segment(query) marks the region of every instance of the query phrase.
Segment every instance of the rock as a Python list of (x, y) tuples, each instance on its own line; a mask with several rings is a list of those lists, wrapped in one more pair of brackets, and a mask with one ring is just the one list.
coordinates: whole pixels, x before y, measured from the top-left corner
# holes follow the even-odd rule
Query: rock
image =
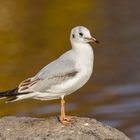
[(46, 119), (39, 118), (21, 117), (17, 117), (11, 116), (13, 117), (4, 117), (0, 119), (0, 140), (131, 140), (121, 132), (116, 129), (109, 126), (103, 124), (99, 122), (94, 119), (89, 118), (73, 117), (71, 123), (67, 125), (63, 125), (59, 122), (57, 117), (53, 117)]

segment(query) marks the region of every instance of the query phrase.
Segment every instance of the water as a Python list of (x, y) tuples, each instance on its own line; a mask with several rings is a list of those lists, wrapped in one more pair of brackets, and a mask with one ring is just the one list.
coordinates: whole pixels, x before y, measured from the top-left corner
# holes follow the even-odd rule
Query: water
[[(13, 88), (17, 86), (19, 82), (37, 73), (39, 69), (59, 56), (64, 52), (70, 48), (69, 35), (71, 28), (78, 25), (84, 25), (89, 28), (94, 36), (100, 41), (100, 45), (94, 45), (95, 62), (94, 65), (94, 73), (88, 83), (82, 88), (75, 93), (66, 97), (66, 106), (67, 114), (80, 116), (91, 117), (95, 118), (100, 121), (122, 130), (124, 133), (135, 140), (140, 140), (140, 72), (140, 48), (139, 46), (140, 42), (139, 38), (140, 34), (140, 14), (139, 9), (140, 1), (136, 0), (132, 1), (128, 0), (111, 1), (91, 0), (85, 1), (81, 0), (80, 2), (72, 0), (70, 1), (60, 3), (60, 1), (49, 1), (43, 0), (39, 1), (29, 1), (25, 0), (20, 1), (16, 0), (11, 1), (9, 0), (6, 1), (2, 0), (0, 6), (0, 75), (0, 90), (4, 90)], [(35, 100), (25, 100), (20, 102), (5, 104), (2, 99), (0, 102), (0, 116), (15, 115), (23, 116), (46, 117), (59, 114), (59, 100), (42, 102)]]

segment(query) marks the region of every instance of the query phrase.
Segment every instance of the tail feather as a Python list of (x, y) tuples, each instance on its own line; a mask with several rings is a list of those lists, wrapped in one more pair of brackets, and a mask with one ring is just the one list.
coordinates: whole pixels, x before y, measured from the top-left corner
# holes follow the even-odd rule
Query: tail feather
[(18, 92), (18, 88), (16, 88), (14, 89), (2, 92), (0, 92), (0, 99), (2, 99), (6, 98), (7, 102), (6, 100), (6, 103), (11, 102), (17, 101), (20, 95), (21, 97), (22, 95), (30, 93), (31, 92), (26, 92), (20, 93)]
[(7, 97), (11, 97), (16, 96), (20, 93), (18, 93), (18, 88), (14, 88), (16, 89), (8, 90), (9, 91), (0, 92), (0, 98)]

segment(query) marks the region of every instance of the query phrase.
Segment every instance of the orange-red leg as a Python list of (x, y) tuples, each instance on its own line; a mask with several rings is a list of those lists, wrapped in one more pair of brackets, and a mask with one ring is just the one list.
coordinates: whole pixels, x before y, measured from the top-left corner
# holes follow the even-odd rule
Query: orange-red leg
[(60, 118), (59, 118), (61, 123), (64, 124), (65, 124), (69, 123), (70, 119), (69, 117), (66, 117), (65, 112), (65, 101), (63, 97), (61, 100), (61, 113)]

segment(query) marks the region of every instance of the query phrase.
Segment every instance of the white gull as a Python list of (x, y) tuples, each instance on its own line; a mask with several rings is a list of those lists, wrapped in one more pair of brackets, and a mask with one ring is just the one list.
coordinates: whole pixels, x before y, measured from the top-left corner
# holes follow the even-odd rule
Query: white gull
[(89, 31), (86, 27), (80, 26), (76, 26), (78, 27), (73, 28), (70, 35), (70, 40), (72, 48), (72, 49), (68, 51), (62, 55), (57, 59), (46, 66), (42, 69), (33, 77), (27, 79), (23, 81), (19, 84), (18, 88), (0, 93), (0, 97), (7, 97), (8, 101), (16, 101), (30, 98), (42, 100), (46, 100), (61, 99), (61, 110), (60, 121), (64, 124), (68, 122), (69, 120), (65, 115), (64, 104), (65, 102), (63, 97), (72, 93), (82, 87), (89, 79), (92, 73), (93, 69), (93, 65), (94, 57), (93, 50), (89, 42), (94, 42), (98, 43), (98, 41), (93, 37), (91, 35)]

